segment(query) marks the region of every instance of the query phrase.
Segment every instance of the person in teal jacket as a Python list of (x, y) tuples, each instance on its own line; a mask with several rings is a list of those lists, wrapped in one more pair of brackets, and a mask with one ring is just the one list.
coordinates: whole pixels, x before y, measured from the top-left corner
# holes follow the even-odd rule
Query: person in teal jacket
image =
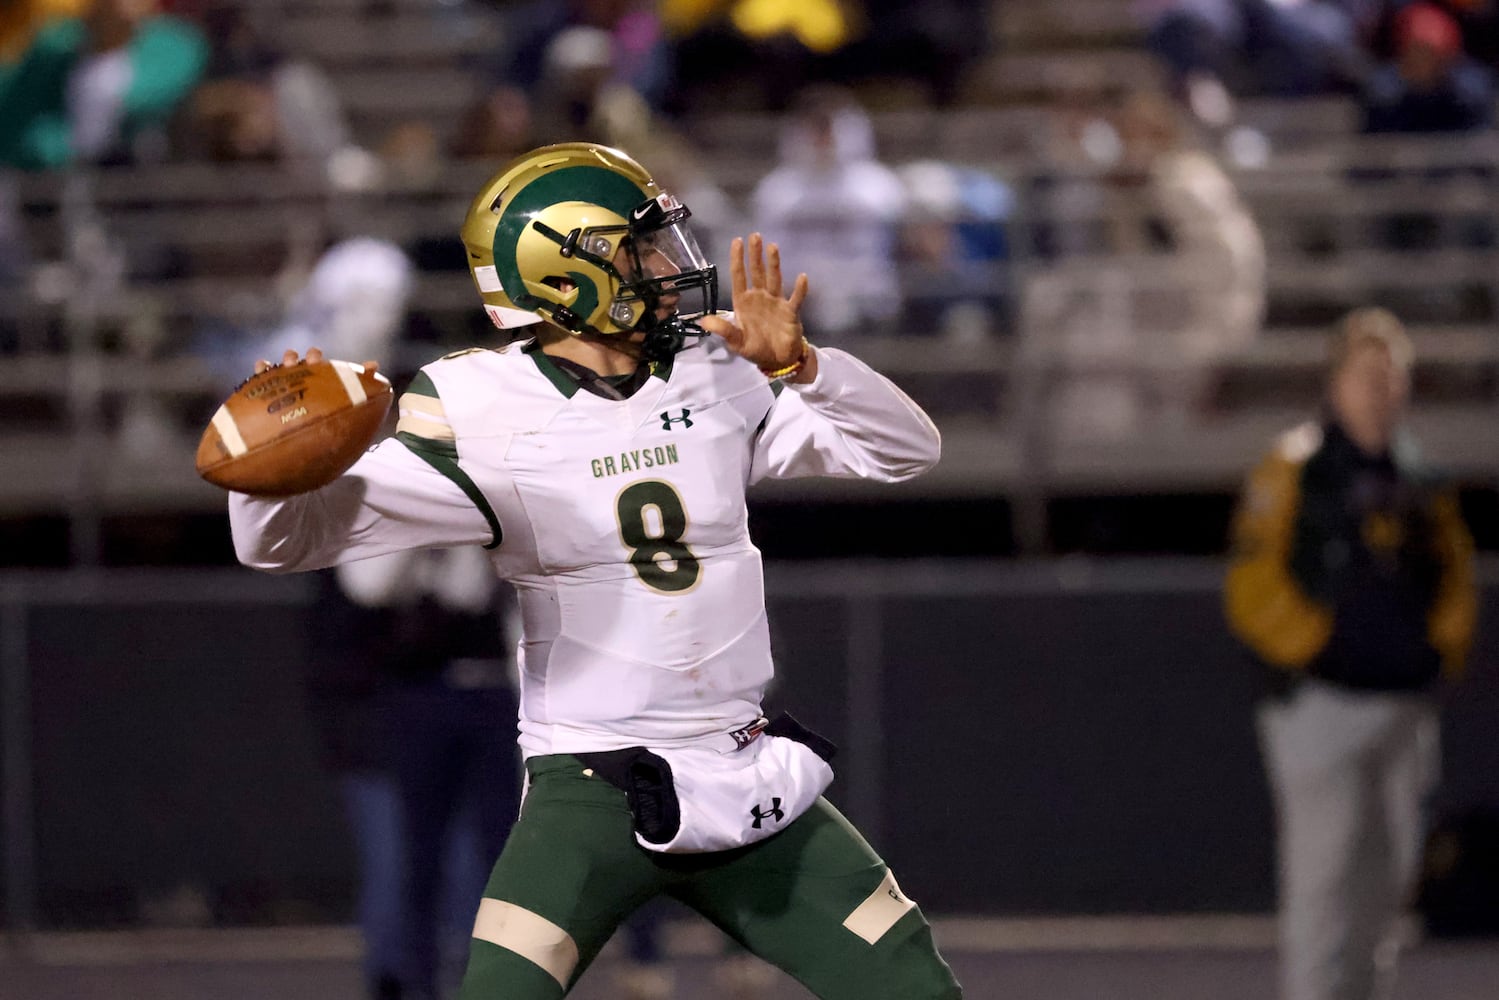
[(57, 19), (41, 29), (19, 61), (0, 67), (0, 164), (31, 171), (56, 169), (80, 162), (96, 162), (124, 150), (141, 131), (164, 125), (197, 84), (205, 69), (210, 48), (200, 29), (186, 20), (161, 13), (155, 0), (98, 0), (83, 16)]

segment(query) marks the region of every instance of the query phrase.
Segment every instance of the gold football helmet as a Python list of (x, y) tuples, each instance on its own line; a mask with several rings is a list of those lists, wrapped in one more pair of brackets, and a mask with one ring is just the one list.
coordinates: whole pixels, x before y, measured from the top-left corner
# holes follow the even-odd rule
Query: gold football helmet
[(521, 156), (489, 180), (472, 203), (461, 231), (470, 269), (491, 320), (502, 329), (519, 325), (519, 312), (532, 314), (570, 332), (614, 335), (657, 330), (679, 342), (687, 320), (716, 311), (717, 272), (706, 260), (686, 224), (689, 209), (659, 187), (641, 165), (619, 149), (581, 141), (545, 146)]

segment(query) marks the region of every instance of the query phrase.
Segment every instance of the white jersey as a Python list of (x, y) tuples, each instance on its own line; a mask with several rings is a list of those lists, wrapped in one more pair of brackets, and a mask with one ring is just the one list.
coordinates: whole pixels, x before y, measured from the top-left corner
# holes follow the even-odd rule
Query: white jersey
[(772, 669), (760, 556), (748, 534), (746, 487), (760, 478), (823, 475), (897, 481), (917, 475), (937, 461), (939, 434), (922, 410), (890, 382), (844, 352), (820, 348), (818, 377), (808, 385), (769, 384), (757, 369), (710, 336), (653, 368), (653, 375), (629, 399), (607, 399), (584, 390), (533, 345), (458, 354), (426, 366), (401, 398), (398, 434), (374, 447), (341, 478), (319, 491), (278, 502), (231, 494), (230, 513), (236, 549), (244, 564), (275, 572), (306, 570), (409, 548), (479, 544), (489, 547), (493, 566), (518, 592), (522, 618), (520, 740), (525, 755), (610, 750), (633, 746), (683, 747), (728, 733), (756, 719)]

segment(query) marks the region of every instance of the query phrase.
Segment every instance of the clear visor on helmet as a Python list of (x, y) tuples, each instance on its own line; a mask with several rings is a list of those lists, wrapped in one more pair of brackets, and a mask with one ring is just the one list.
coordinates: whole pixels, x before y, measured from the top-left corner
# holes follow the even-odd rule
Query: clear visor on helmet
[(682, 222), (649, 232), (633, 234), (629, 246), (640, 276), (649, 279), (669, 279), (681, 274), (702, 270), (709, 265), (690, 229)]
[(716, 308), (716, 282), (713, 268), (701, 250), (693, 234), (684, 221), (677, 221), (646, 231), (631, 231), (614, 262), (622, 280), (616, 301), (629, 302), (645, 299), (655, 307), (663, 297), (681, 294), (691, 289), (704, 290), (701, 304), (683, 299), (677, 304), (677, 313), (685, 319), (711, 312)]

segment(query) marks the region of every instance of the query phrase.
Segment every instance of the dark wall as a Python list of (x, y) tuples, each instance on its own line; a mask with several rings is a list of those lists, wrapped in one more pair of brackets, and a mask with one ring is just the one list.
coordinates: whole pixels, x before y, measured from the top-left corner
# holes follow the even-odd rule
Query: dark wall
[[(1013, 593), (1000, 596), (906, 598), (882, 601), (878, 616), (886, 655), (878, 767), (883, 800), (879, 816), (860, 815), (841, 780), (831, 795), (866, 827), (909, 891), (935, 911), (1019, 913), (1262, 909), (1270, 904), (1269, 809), (1251, 728), (1256, 677), (1218, 624), (1217, 596), (1211, 593)], [(841, 650), (826, 650), (826, 632), (842, 627), (837, 604), (772, 603), (782, 680), (776, 698), (847, 747)], [(845, 753), (838, 762), (842, 776), (869, 763)]]
[[(948, 580), (942, 564), (928, 564), (919, 579), (897, 564), (770, 570), (771, 612), (781, 678), (770, 699), (841, 744), (832, 798), (850, 812), (894, 866), (903, 885), (933, 913), (1064, 913), (1130, 911), (1264, 910), (1271, 902), (1270, 814), (1250, 719), (1258, 679), (1226, 634), (1219, 619), (1215, 563), (1163, 583), (1148, 564), (1102, 583), (1000, 564)], [(347, 919), (352, 881), (351, 849), (335, 792), (320, 764), (302, 690), (309, 603), (282, 590), (269, 603), (194, 600), (189, 594), (159, 607), (141, 593), (117, 606), (87, 602), (41, 604), (27, 615), (34, 748), (37, 908), (42, 926), (88, 926), (139, 920), (143, 903), (194, 885), (222, 922)], [(1444, 809), (1499, 802), (1499, 588), (1489, 587), (1475, 673), (1449, 704)]]
[[(891, 760), (892, 855), (916, 860), (925, 844), (942, 842), (945, 830), (968, 829), (968, 837), (946, 836), (945, 864), (929, 874), (932, 892), (960, 910), (1067, 911), (1242, 909), (1267, 904), (1266, 815), (1248, 710), (1251, 689), (1214, 625), (1217, 605), (1210, 595), (1018, 595), (1003, 601), (913, 602), (891, 609), (892, 661), (921, 665), (889, 679), (891, 745), (927, 745), (945, 779), (922, 792), (922, 775), (932, 768), (901, 754)], [(923, 621), (940, 630), (928, 639)]]
[(338, 802), (318, 760), (300, 684), (307, 613), (299, 606), (258, 607), (252, 614), (219, 604), (186, 604), (158, 610), (43, 608), (30, 621), (33, 676), (38, 902), (51, 923), (108, 922), (133, 919), (142, 903), (167, 899), (184, 886), (205, 888), (208, 904), (223, 916), (270, 919), (326, 897), (347, 897), (351, 855)]

